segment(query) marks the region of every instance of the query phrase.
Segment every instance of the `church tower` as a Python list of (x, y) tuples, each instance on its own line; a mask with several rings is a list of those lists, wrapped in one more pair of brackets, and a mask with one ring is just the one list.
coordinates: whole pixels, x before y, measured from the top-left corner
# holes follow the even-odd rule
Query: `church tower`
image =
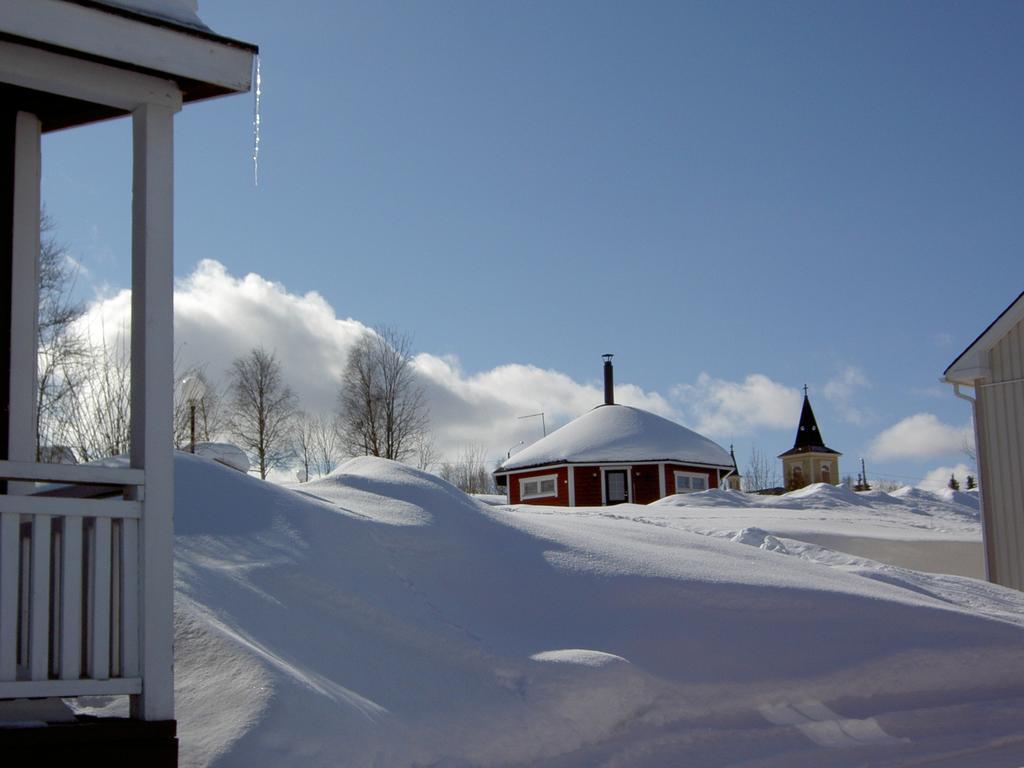
[(820, 433), (807, 393), (807, 388), (805, 384), (803, 405), (796, 437), (793, 448), (779, 455), (783, 463), (783, 477), (786, 490), (794, 490), (813, 483), (821, 482), (835, 484), (839, 482), (839, 474), (838, 459), (841, 454), (826, 446)]

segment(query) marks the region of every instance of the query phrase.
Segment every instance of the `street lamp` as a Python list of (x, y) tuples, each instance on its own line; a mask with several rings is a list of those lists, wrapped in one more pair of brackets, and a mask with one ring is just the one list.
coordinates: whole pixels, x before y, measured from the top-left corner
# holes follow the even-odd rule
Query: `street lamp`
[(190, 414), (190, 452), (194, 454), (196, 442), (195, 435), (195, 414), (197, 405), (201, 402), (206, 393), (206, 386), (201, 377), (195, 375), (191, 375), (184, 378), (181, 382), (182, 393), (188, 405)]
[(507, 454), (507, 460), (510, 459), (511, 455), (511, 451), (518, 447), (519, 446), (524, 444), (524, 441), (521, 440), (513, 446), (508, 449)]

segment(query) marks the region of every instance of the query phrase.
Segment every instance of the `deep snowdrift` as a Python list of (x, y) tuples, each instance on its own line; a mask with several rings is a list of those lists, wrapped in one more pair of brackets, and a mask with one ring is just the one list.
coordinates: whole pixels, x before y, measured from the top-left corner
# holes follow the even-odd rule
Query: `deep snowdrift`
[(929, 576), (840, 557), (830, 567), (827, 553), (765, 551), (754, 537), (735, 541), (637, 520), (548, 509), (521, 511), (484, 506), (433, 476), (380, 459), (353, 459), (331, 476), (288, 491), (198, 458), (180, 454), (176, 464), (177, 698), (182, 764), (399, 766), (408, 765), (895, 765), (905, 758), (968, 751), (975, 761), (1015, 747), (1024, 696), (1024, 600), (1020, 594), (967, 579)]

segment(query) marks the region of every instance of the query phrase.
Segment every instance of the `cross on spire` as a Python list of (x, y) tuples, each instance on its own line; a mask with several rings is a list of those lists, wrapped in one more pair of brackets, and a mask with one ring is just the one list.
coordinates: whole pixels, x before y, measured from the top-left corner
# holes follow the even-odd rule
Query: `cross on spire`
[(803, 387), (803, 389), (805, 397), (807, 397), (808, 393), (808, 386), (805, 384)]

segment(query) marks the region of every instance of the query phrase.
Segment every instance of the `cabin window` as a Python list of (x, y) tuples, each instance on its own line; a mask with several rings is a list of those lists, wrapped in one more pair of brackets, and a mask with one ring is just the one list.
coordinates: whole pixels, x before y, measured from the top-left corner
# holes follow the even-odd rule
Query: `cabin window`
[(547, 475), (528, 478), (520, 480), (520, 498), (525, 499), (534, 498), (553, 497), (557, 496), (557, 475)]
[(678, 471), (674, 473), (676, 493), (686, 493), (704, 491), (708, 489), (708, 476), (703, 474)]

